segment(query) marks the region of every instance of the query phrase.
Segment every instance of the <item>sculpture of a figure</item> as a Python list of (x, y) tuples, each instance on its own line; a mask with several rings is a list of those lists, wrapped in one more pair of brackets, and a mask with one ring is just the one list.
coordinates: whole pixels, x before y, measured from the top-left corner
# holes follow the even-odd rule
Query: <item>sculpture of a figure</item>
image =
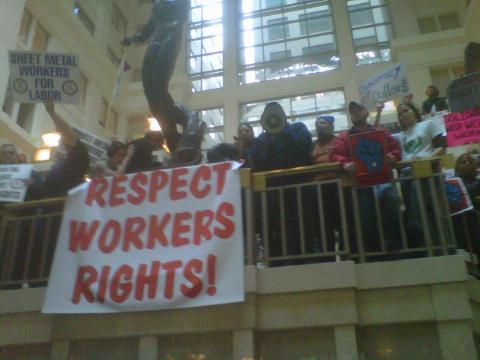
[[(122, 43), (127, 46), (142, 43), (149, 39), (151, 39), (143, 61), (142, 78), (145, 93), (152, 113), (159, 121), (168, 146), (172, 153), (172, 165), (175, 166), (199, 163), (201, 159), (200, 147), (203, 136), (205, 125), (197, 116), (181, 106), (176, 105), (168, 90), (169, 84), (182, 43), (184, 25), (188, 17), (189, 0), (155, 0), (150, 19), (140, 32), (134, 36), (125, 38)], [(178, 133), (177, 124), (183, 128), (183, 133)]]

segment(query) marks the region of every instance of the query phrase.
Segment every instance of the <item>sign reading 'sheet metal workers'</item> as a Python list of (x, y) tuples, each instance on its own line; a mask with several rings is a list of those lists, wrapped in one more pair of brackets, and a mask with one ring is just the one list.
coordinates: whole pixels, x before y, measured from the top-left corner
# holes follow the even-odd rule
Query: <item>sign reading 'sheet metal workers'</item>
[(369, 109), (373, 109), (379, 101), (383, 102), (399, 98), (410, 93), (410, 89), (404, 65), (396, 64), (391, 67), (377, 74), (365, 81), (361, 82), (359, 88), (362, 104)]
[(49, 101), (58, 103), (75, 104), (79, 104), (80, 98), (80, 72), (78, 56), (73, 54), (51, 53), (39, 53), (23, 51), (9, 51), (10, 78), (12, 95), (14, 101), (24, 103), (33, 103)]

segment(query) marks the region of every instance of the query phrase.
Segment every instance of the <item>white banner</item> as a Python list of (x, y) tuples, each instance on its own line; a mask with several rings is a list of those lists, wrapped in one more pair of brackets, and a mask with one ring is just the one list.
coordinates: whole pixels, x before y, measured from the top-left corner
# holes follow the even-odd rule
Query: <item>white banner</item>
[(70, 191), (66, 204), (43, 308), (43, 313), (102, 313), (184, 308), (244, 301), (243, 235), (240, 180), (238, 168), (240, 164), (228, 162), (223, 163), (132, 174), (106, 178), (97, 178)]
[(17, 102), (26, 103), (33, 103), (49, 101), (58, 103), (75, 104), (79, 104), (80, 100), (80, 71), (78, 57), (77, 55), (57, 53), (40, 53), (25, 51), (16, 51), (9, 51), (10, 78), (13, 100)]
[(32, 164), (14, 164), (10, 165), (0, 165), (0, 202), (23, 202), (25, 197), (28, 184), (24, 181), (30, 178), (33, 168)]
[(396, 64), (391, 67), (360, 83), (359, 90), (362, 104), (369, 109), (374, 109), (379, 101), (384, 102), (409, 94), (410, 90), (405, 68), (400, 64)]

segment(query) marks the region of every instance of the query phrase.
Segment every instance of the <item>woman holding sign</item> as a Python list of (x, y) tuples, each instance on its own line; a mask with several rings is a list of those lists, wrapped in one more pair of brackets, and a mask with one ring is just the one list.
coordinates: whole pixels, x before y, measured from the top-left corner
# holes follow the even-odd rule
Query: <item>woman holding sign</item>
[[(445, 130), (443, 122), (433, 118), (422, 120), (419, 110), (412, 104), (408, 103), (404, 103), (398, 106), (397, 111), (398, 119), (403, 129), (403, 132), (394, 135), (400, 144), (402, 152), (402, 158), (405, 160), (421, 160), (419, 159), (445, 155), (446, 147)], [(427, 224), (433, 237), (438, 239), (434, 220), (434, 212), (432, 199), (428, 179), (421, 179), (421, 195), (415, 191), (414, 182), (410, 180), (406, 180), (402, 182), (402, 190), (407, 211), (408, 221), (407, 219), (408, 229), (410, 234), (409, 238), (416, 239), (424, 239), (424, 233), (422, 229), (421, 212), (420, 205), (418, 199), (419, 195), (423, 197), (427, 215)], [(402, 177), (412, 176), (412, 168), (403, 168), (400, 174)]]

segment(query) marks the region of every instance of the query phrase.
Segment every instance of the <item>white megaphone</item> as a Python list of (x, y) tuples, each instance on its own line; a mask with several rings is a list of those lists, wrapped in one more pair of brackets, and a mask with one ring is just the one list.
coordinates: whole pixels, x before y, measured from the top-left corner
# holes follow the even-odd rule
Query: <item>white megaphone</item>
[(263, 129), (267, 132), (273, 134), (277, 134), (283, 131), (287, 123), (287, 117), (281, 105), (276, 102), (269, 102), (266, 106), (261, 116), (260, 121)]

